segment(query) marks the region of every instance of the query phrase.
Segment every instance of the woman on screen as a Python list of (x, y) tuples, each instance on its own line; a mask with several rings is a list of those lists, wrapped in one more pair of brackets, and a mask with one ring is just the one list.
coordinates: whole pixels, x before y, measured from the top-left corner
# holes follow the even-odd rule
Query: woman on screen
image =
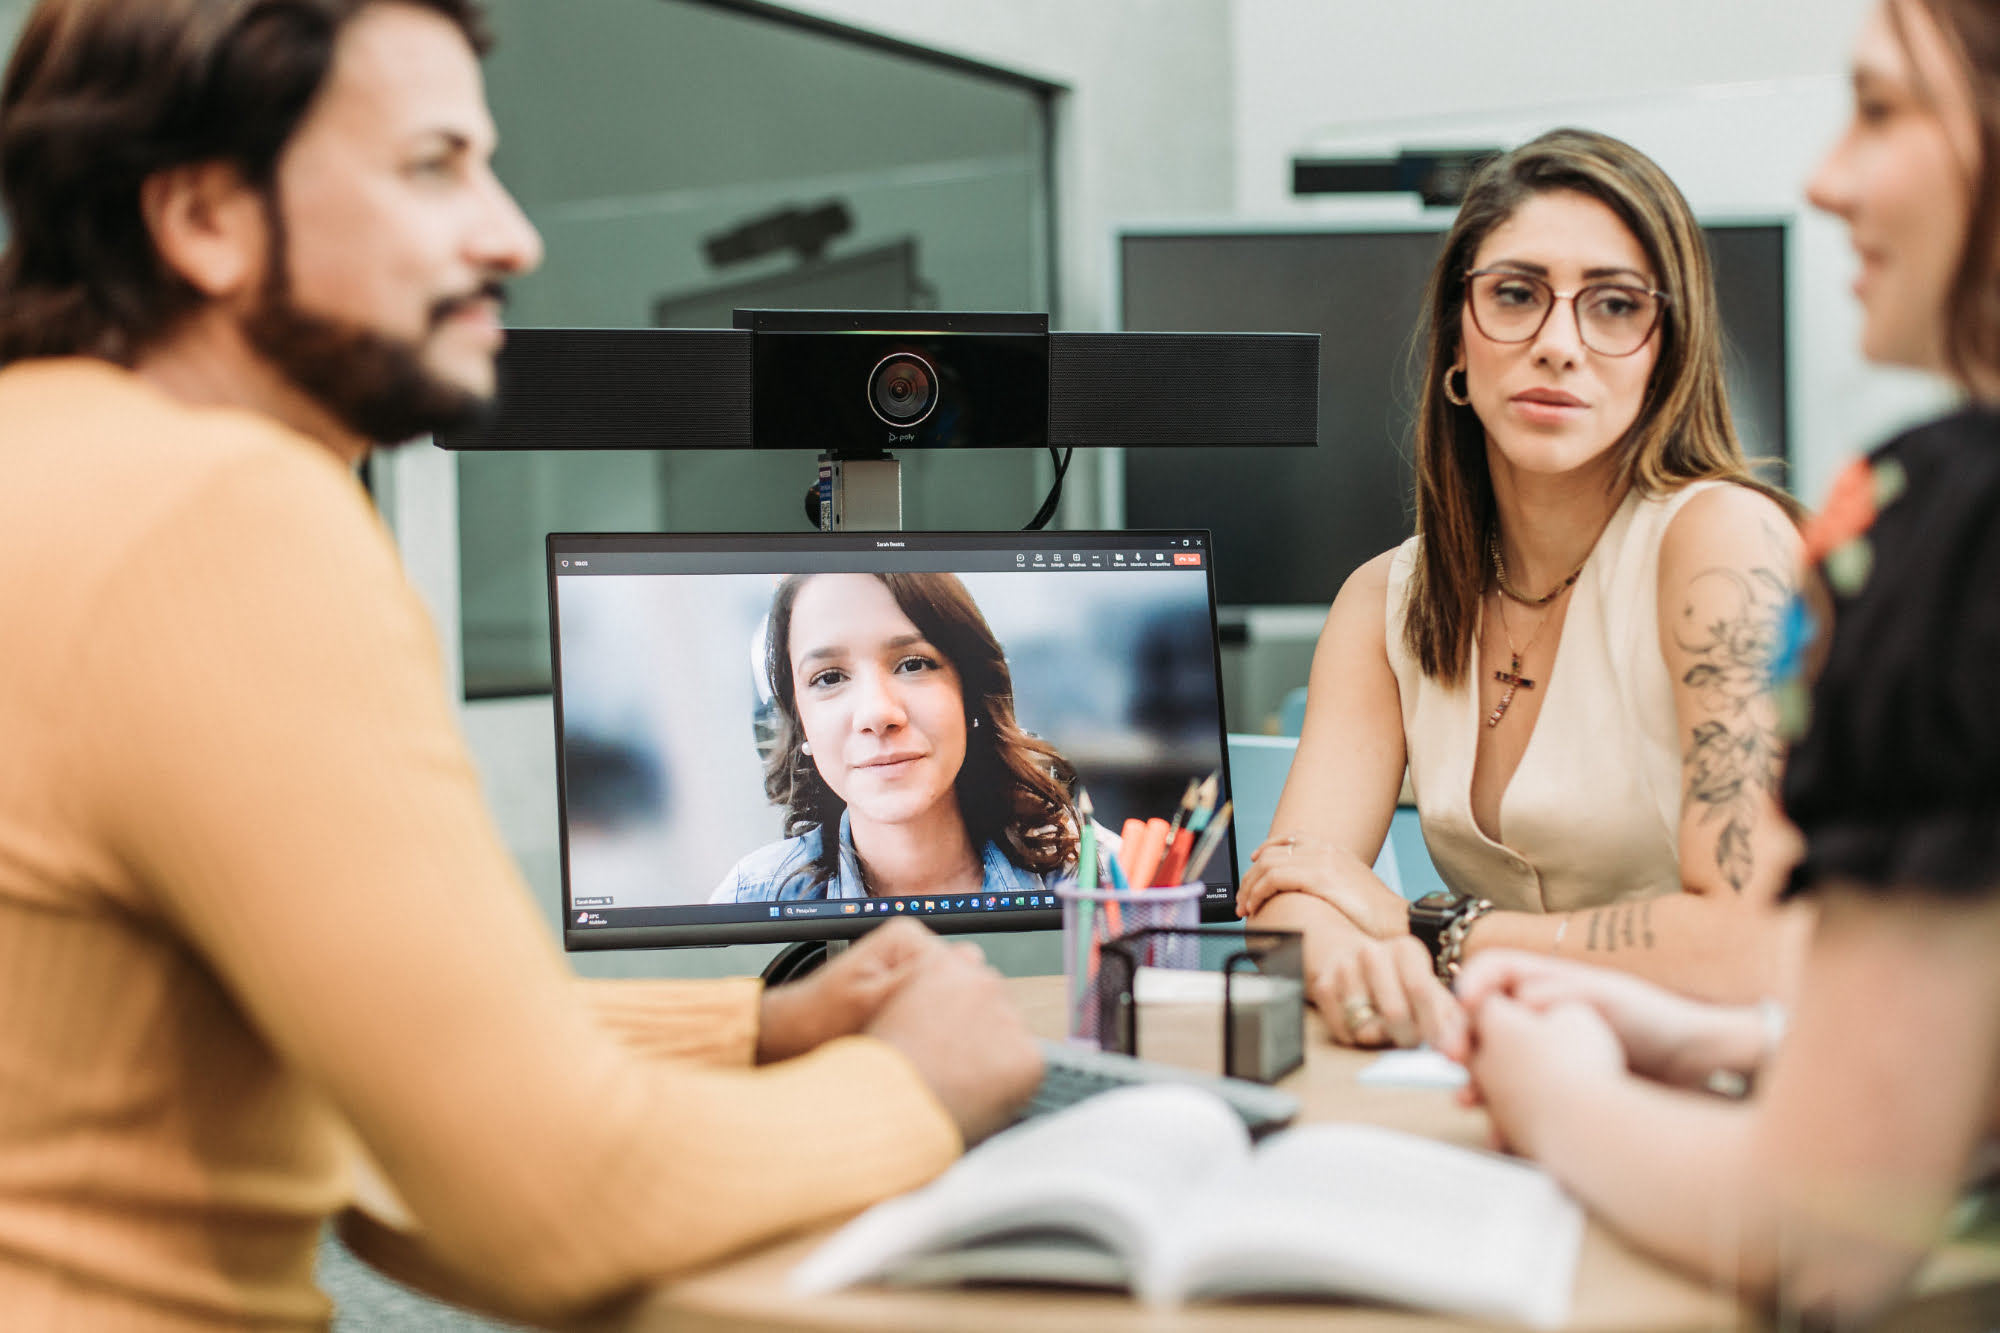
[[(1426, 367), (1416, 428), (1418, 536), (1356, 570), (1339, 593), (1316, 651), (1300, 747), (1267, 840), (1242, 884), (1238, 909), (1261, 924), (1305, 929), (1315, 999), (1335, 1039), (1367, 1045), (1450, 1039), (1464, 1019), (1439, 979), (1472, 954), (1498, 945), (1597, 959), (1704, 997), (1753, 998), (1778, 987), (1782, 916), (1773, 905), (1793, 844), (1774, 803), (1779, 758), (1768, 678), (1771, 641), (1799, 561), (1790, 503), (1749, 474), (1725, 401), (1720, 324), (1705, 241), (1684, 199), (1658, 166), (1628, 145), (1595, 133), (1560, 129), (1487, 165), (1472, 182), (1428, 286)], [(1413, 907), (1371, 874), (1407, 773), (1434, 862), (1455, 896)]]
[[(1674, 1265), (1806, 1314), (1774, 1321), (1782, 1327), (1991, 1327), (1991, 1298), (1874, 1320), (1960, 1215), (1961, 1186), (1991, 1172), (2000, 1105), (2000, 713), (1994, 688), (2000, 651), (2000, 89), (2000, 11), (1988, 0), (1886, 0), (1869, 13), (1855, 47), (1852, 120), (1810, 183), (1810, 201), (1845, 222), (1856, 253), (1865, 357), (1950, 378), (1968, 400), (1962, 408), (1898, 437), (1843, 473), (1806, 543), (1816, 562), (1782, 688), (1805, 696), (1782, 793), (1807, 849), (1790, 885), (1820, 910), (1788, 1032), (1766, 1014), (1690, 1004), (1602, 971), (1498, 952), (1475, 963), (1462, 987), (1474, 1017), (1473, 1075), (1504, 1141), (1537, 1159), (1622, 1235)], [(1751, 1096), (1737, 1103), (1680, 1090), (1718, 1069), (1752, 1076)]]
[(747, 855), (711, 894), (710, 902), (1036, 892), (1073, 865), (1078, 841), (1068, 795), (1075, 771), (1053, 747), (1023, 732), (1014, 718), (1012, 681), (1002, 648), (961, 580), (947, 573), (832, 573), (788, 577), (775, 593), (768, 620), (764, 664), (778, 719), (776, 740), (765, 769), (766, 795), (786, 810), (784, 839)]

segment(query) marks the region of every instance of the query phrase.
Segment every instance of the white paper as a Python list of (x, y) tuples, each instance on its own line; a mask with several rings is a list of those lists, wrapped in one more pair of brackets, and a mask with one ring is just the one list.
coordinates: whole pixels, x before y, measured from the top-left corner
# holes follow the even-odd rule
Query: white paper
[(1388, 1051), (1364, 1068), (1356, 1078), (1361, 1084), (1374, 1087), (1437, 1089), (1455, 1089), (1466, 1085), (1468, 1074), (1464, 1067), (1428, 1046), (1413, 1049)]

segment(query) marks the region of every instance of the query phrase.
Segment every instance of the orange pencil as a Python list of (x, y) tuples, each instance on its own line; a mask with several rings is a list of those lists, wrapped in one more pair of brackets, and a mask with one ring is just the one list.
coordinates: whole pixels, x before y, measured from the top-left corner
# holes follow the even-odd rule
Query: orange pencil
[(1127, 818), (1122, 825), (1120, 836), (1120, 849), (1117, 860), (1128, 884), (1136, 886), (1139, 882), (1134, 875), (1136, 863), (1145, 835), (1146, 826), (1144, 821), (1136, 818)]
[(1136, 858), (1129, 877), (1133, 886), (1150, 886), (1153, 882), (1153, 877), (1167, 848), (1169, 825), (1167, 820), (1156, 817), (1147, 821), (1140, 852)]

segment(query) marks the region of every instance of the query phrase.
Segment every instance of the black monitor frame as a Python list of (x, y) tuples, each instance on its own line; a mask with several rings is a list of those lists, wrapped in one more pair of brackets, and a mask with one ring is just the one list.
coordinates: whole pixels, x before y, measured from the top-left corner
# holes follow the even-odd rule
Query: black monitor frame
[[(557, 763), (557, 804), (564, 947), (569, 951), (801, 943), (854, 939), (898, 912), (858, 915), (843, 911), (844, 900), (822, 899), (807, 903), (709, 904), (597, 909), (588, 901), (579, 904), (572, 890), (568, 776), (557, 583), (564, 559), (599, 558), (597, 553), (647, 551), (710, 551), (735, 545), (753, 553), (793, 547), (803, 570), (814, 555), (832, 552), (873, 552), (887, 544), (906, 551), (985, 551), (1008, 546), (1083, 554), (1178, 544), (1205, 554), (1211, 671), (1216, 682), (1216, 763), (1222, 779), (1217, 808), (1232, 792), (1216, 627), (1215, 579), (1210, 534), (1194, 529), (1138, 531), (813, 533), (801, 534), (549, 534), (546, 543), (546, 574), (550, 601), (554, 735)], [(942, 934), (1060, 929), (1060, 908), (1040, 907), (916, 912), (923, 923)], [(1204, 921), (1233, 921), (1237, 877), (1233, 828), (1217, 849), (1204, 878), (1211, 886), (1200, 907)], [(598, 924), (579, 922), (579, 913), (605, 918)], [(697, 906), (708, 919), (689, 919), (687, 913)]]

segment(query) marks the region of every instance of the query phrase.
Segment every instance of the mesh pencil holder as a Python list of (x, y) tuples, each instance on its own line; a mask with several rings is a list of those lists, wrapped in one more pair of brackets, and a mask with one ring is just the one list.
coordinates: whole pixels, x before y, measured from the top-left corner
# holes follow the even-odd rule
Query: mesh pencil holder
[[(1121, 972), (1107, 990), (1102, 957), (1105, 944), (1137, 931), (1197, 925), (1206, 886), (1200, 883), (1144, 889), (1079, 888), (1073, 881), (1056, 884), (1056, 892), (1062, 907), (1066, 1034), (1074, 1041), (1100, 1046), (1106, 1002), (1129, 988), (1129, 976)], [(1199, 966), (1199, 940), (1160, 939), (1148, 959), (1148, 965), (1183, 968)]]

